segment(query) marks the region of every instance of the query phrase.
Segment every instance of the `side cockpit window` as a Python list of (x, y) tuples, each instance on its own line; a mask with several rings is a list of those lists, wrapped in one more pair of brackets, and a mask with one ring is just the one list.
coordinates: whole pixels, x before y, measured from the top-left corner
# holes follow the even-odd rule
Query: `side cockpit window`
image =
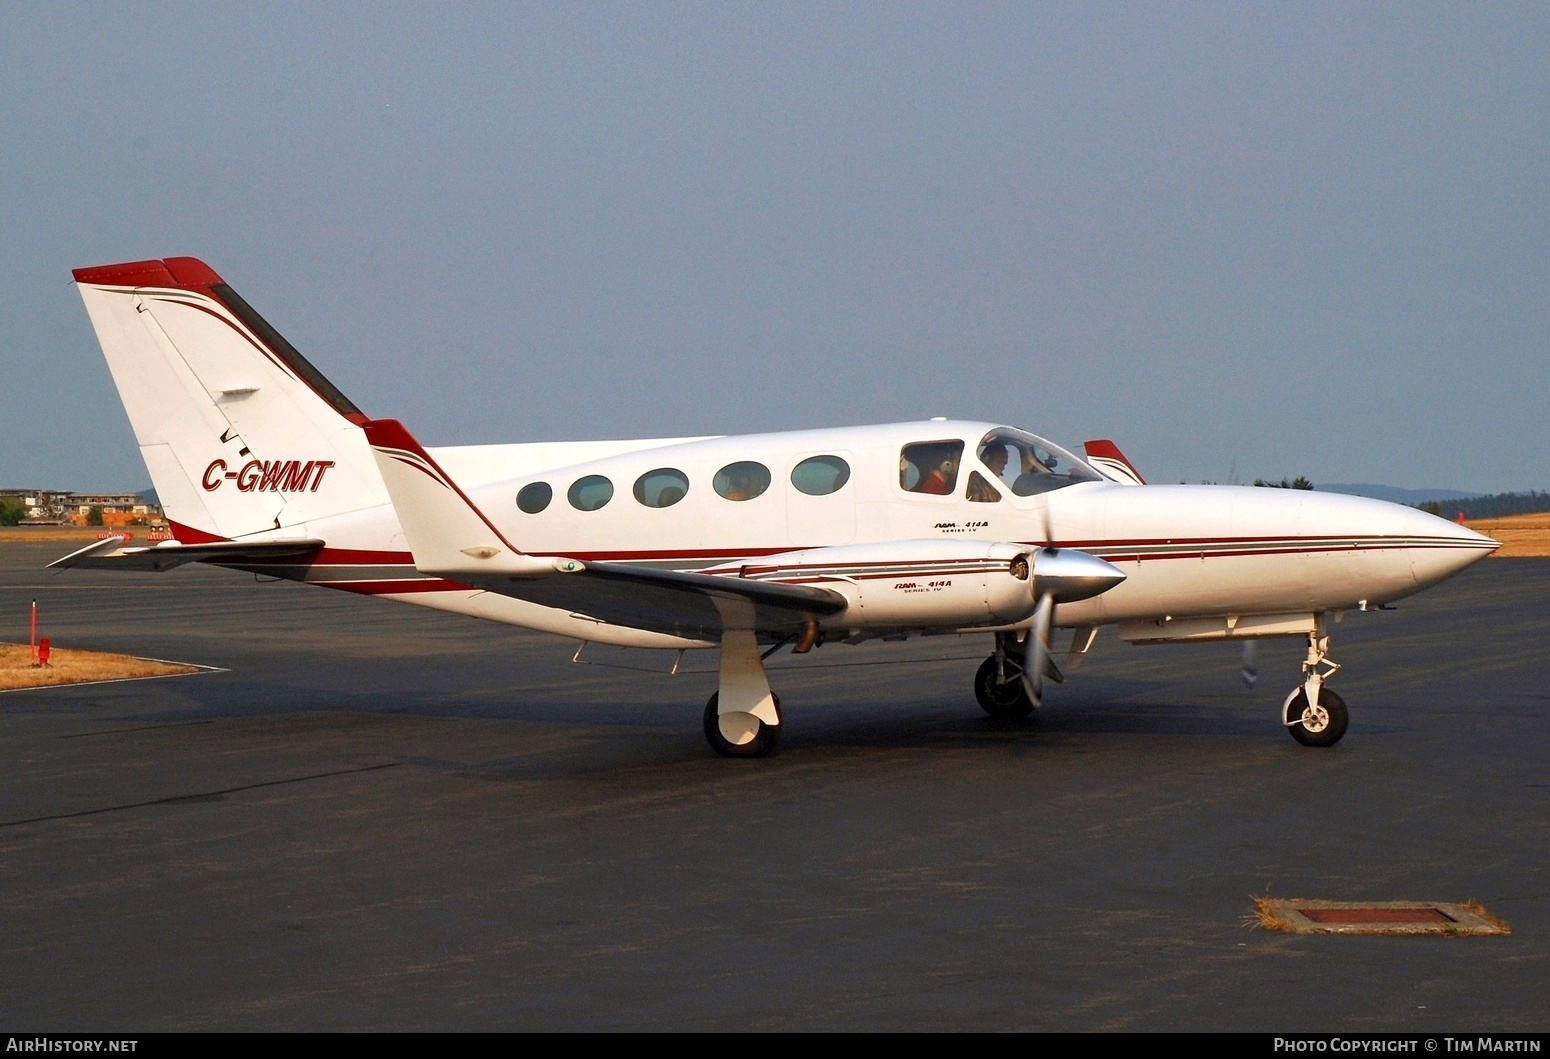
[(971, 471), (969, 477), (965, 498), (971, 502), (992, 503), (1002, 500), (1000, 492), (993, 486), (977, 471)]
[(900, 485), (905, 491), (934, 495), (951, 495), (955, 490), (965, 444), (960, 439), (909, 444), (902, 448), (900, 460)]
[(980, 462), (1016, 496), (1030, 496), (1082, 482), (1101, 481), (1100, 476), (1085, 464), (1064, 450), (1030, 434), (1010, 428), (1001, 428), (986, 435), (976, 451)]

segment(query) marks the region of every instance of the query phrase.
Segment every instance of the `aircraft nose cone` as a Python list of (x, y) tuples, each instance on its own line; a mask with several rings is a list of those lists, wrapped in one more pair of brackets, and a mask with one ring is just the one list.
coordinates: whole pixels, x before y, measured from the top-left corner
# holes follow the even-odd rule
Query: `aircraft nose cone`
[(1034, 596), (1040, 598), (1047, 594), (1053, 594), (1057, 602), (1067, 603), (1087, 599), (1098, 595), (1125, 581), (1126, 575), (1113, 565), (1091, 554), (1073, 549), (1048, 550), (1040, 549), (1034, 556)]
[(1414, 511), (1408, 515), (1405, 529), (1412, 542), (1411, 555), (1413, 573), (1417, 583), (1424, 587), (1441, 581), (1475, 563), (1500, 547), (1500, 542), (1465, 526), (1419, 511)]

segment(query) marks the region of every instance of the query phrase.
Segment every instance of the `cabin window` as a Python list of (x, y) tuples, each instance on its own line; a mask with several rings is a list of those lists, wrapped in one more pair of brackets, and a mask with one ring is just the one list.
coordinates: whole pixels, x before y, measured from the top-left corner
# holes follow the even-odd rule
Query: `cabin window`
[(553, 492), (552, 488), (547, 482), (535, 482), (523, 487), (516, 496), (516, 503), (520, 510), (529, 514), (536, 514), (545, 510), (552, 500)]
[(614, 490), (612, 482), (606, 477), (599, 475), (589, 475), (575, 481), (568, 491), (568, 499), (572, 506), (581, 511), (594, 511), (603, 507), (611, 500)]
[(976, 452), (980, 462), (1017, 496), (1030, 496), (1082, 482), (1103, 480), (1098, 474), (1071, 454), (1044, 440), (1013, 428), (1000, 428), (986, 435)]
[(1001, 501), (1001, 494), (977, 471), (970, 471), (966, 493), (966, 499), (972, 502), (991, 503)]
[(951, 495), (955, 490), (964, 447), (961, 439), (910, 444), (902, 448), (900, 462), (900, 486), (907, 491), (933, 495)]
[(683, 499), (689, 489), (689, 481), (682, 471), (672, 468), (659, 468), (643, 474), (634, 484), (634, 496), (639, 503), (650, 508), (668, 508)]
[(811, 496), (827, 495), (836, 492), (848, 482), (850, 471), (848, 463), (840, 457), (832, 455), (820, 455), (803, 460), (792, 469), (791, 482), (798, 491)]
[(753, 499), (763, 494), (771, 484), (771, 474), (767, 467), (757, 462), (743, 461), (727, 465), (717, 472), (712, 483), (716, 493), (727, 500), (744, 501)]

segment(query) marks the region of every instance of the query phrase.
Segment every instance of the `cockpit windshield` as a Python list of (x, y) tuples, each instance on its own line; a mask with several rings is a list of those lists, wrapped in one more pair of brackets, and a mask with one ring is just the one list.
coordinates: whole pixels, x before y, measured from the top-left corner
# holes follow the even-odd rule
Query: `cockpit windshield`
[(991, 471), (1017, 496), (1029, 496), (1084, 482), (1101, 481), (1101, 477), (1083, 462), (1064, 450), (1038, 437), (1014, 428), (1002, 427), (992, 431), (982, 440), (977, 450), (980, 461)]

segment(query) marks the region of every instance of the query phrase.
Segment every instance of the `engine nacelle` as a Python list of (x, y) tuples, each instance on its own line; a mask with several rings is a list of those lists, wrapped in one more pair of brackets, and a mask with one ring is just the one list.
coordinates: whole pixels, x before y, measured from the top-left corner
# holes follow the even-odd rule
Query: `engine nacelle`
[[(794, 584), (814, 584), (843, 595), (851, 602), (846, 610), (822, 623), (827, 628), (954, 628), (1015, 623), (1030, 617), (1037, 603), (1030, 579), (1035, 549), (1025, 545), (969, 540), (928, 539), (896, 541), (817, 548), (772, 555), (734, 568), (744, 577)], [(719, 573), (730, 568), (719, 567), (707, 573)]]

